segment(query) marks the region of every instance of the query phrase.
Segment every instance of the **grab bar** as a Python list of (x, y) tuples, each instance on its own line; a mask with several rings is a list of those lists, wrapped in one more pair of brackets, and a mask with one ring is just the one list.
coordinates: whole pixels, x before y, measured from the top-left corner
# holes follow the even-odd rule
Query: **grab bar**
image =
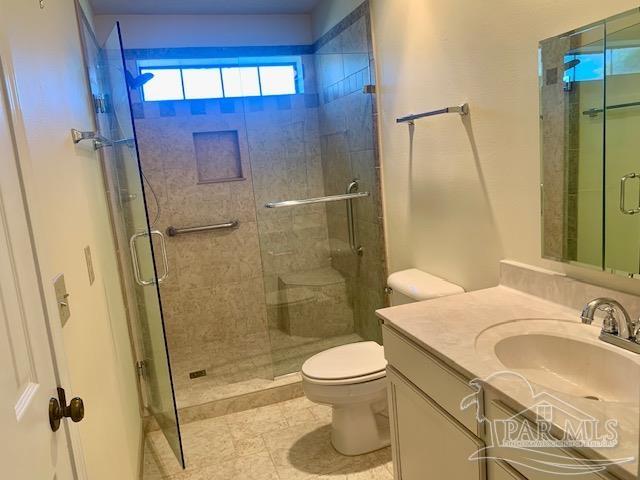
[(214, 230), (229, 229), (236, 228), (240, 225), (238, 220), (232, 220), (227, 222), (218, 224), (209, 225), (192, 227), (182, 228), (178, 228), (171, 226), (168, 227), (166, 231), (167, 235), (171, 237), (184, 234), (202, 232)]
[(276, 202), (270, 202), (265, 204), (265, 208), (278, 208), (312, 204), (333, 202), (337, 201), (350, 200), (371, 196), (369, 192), (358, 192), (356, 193), (348, 193), (329, 196), (305, 199), (297, 200), (292, 200)]
[[(356, 255), (361, 256), (363, 255), (363, 250), (362, 246), (358, 244), (358, 237), (355, 223), (353, 205), (353, 199), (350, 198), (346, 201), (349, 243), (351, 251)], [(354, 179), (348, 186), (346, 192), (347, 194), (351, 194), (357, 192), (359, 185), (358, 180)]]
[(156, 283), (156, 278), (149, 280), (144, 280), (142, 277), (138, 257), (136, 243), (137, 238), (145, 236), (151, 237), (151, 236), (156, 235), (160, 238), (160, 242), (164, 273), (157, 278), (157, 284), (161, 283), (168, 277), (169, 269), (166, 247), (164, 235), (159, 230), (153, 230), (149, 232), (145, 231), (132, 235), (129, 242), (130, 250), (134, 273), (135, 281), (141, 286), (147, 286)]
[(465, 103), (457, 106), (447, 107), (442, 109), (416, 114), (412, 114), (402, 117), (396, 119), (396, 123), (404, 123), (408, 122), (411, 124), (413, 124), (415, 120), (426, 117), (450, 113), (457, 113), (463, 116), (469, 114), (469, 103)]

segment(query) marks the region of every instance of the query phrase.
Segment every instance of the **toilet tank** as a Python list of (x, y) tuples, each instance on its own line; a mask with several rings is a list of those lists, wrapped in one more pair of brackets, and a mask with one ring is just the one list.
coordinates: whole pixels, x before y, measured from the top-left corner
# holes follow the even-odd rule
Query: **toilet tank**
[(464, 293), (464, 289), (461, 287), (443, 279), (417, 269), (409, 269), (392, 273), (388, 278), (387, 284), (391, 291), (390, 296), (391, 305), (394, 306), (462, 293)]

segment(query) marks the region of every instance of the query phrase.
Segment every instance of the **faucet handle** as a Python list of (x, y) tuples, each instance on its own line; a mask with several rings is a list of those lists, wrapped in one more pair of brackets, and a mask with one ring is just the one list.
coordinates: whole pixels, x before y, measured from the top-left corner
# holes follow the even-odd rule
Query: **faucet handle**
[(631, 323), (631, 331), (629, 332), (630, 340), (632, 340), (637, 343), (640, 343), (640, 338), (638, 338), (638, 334), (640, 331), (640, 319), (637, 320)]
[(616, 318), (614, 314), (616, 309), (611, 306), (601, 306), (599, 309), (605, 312), (605, 316), (603, 320), (602, 328), (602, 332), (614, 335), (617, 335), (619, 331), (618, 323)]

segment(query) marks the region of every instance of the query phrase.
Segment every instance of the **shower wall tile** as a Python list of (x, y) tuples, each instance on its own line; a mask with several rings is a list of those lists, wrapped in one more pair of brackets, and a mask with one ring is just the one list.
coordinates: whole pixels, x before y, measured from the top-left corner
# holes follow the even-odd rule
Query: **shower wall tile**
[(190, 106), (190, 111), (191, 115), (204, 115), (207, 113), (206, 110), (206, 102), (203, 100), (193, 100), (189, 102)]
[(140, 102), (136, 102), (131, 104), (132, 114), (134, 119), (140, 119), (144, 118), (145, 114), (144, 113), (144, 104)]
[(354, 202), (357, 235), (363, 250), (362, 256), (356, 256), (350, 251), (346, 211), (343, 205), (326, 205), (327, 224), (330, 240), (331, 266), (347, 278), (353, 301), (356, 332), (366, 339), (380, 340), (380, 329), (373, 312), (388, 303), (383, 289), (386, 283), (386, 266), (383, 229), (379, 161), (377, 142), (375, 95), (362, 93), (365, 84), (375, 84), (368, 3), (365, 2), (317, 42), (316, 73), (320, 101), (318, 111), (323, 181), (327, 193), (343, 193), (348, 181), (357, 178), (360, 182), (360, 191), (369, 191), (371, 196)]
[[(166, 238), (171, 274), (161, 287), (172, 360), (183, 377), (190, 371), (207, 369), (220, 384), (245, 380), (259, 376), (267, 378), (271, 375), (271, 348), (268, 331), (265, 292), (277, 292), (280, 274), (330, 267), (330, 252), (325, 207), (321, 205), (313, 205), (300, 209), (265, 209), (264, 202), (325, 195), (320, 145), (318, 107), (310, 108), (304, 94), (288, 97), (289, 110), (281, 110), (283, 100), (273, 96), (261, 99), (262, 111), (250, 98), (235, 103), (239, 110), (222, 115), (221, 101), (204, 101), (206, 114), (193, 115), (194, 102), (176, 102), (176, 117), (162, 117), (158, 114), (136, 121), (144, 172), (159, 199), (161, 213), (154, 227), (164, 231), (169, 226), (195, 226), (235, 219), (240, 220), (240, 229), (196, 234)], [(244, 181), (199, 184), (193, 133), (236, 130)], [(354, 330), (353, 306), (345, 305), (348, 321), (334, 322), (335, 331)], [(181, 377), (180, 385), (189, 386), (192, 381)], [(347, 295), (344, 288), (336, 298)]]
[(166, 117), (175, 116), (176, 112), (174, 102), (170, 101), (162, 101), (164, 102), (159, 102), (159, 108), (160, 116), (162, 117)]
[(350, 54), (368, 54), (369, 50), (369, 45), (367, 19), (365, 16), (362, 16), (343, 32), (338, 37), (340, 40), (342, 50), (341, 53)]

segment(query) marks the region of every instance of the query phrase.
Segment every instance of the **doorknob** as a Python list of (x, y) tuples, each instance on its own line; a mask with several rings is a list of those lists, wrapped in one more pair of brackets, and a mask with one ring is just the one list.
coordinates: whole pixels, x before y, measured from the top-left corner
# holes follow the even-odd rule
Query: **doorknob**
[(80, 422), (84, 417), (84, 404), (82, 399), (78, 397), (73, 398), (67, 406), (66, 401), (66, 394), (64, 389), (58, 386), (58, 399), (51, 397), (49, 404), (49, 419), (51, 428), (55, 433), (60, 427), (61, 419), (66, 417), (71, 419), (75, 423)]

